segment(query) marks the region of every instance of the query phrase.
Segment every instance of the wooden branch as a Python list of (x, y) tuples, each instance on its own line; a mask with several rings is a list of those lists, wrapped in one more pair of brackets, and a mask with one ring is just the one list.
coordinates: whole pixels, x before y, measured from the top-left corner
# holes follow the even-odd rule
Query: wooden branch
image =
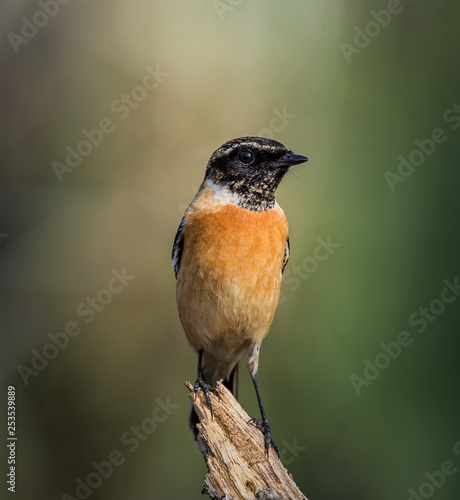
[(199, 417), (198, 431), (198, 445), (208, 469), (202, 491), (214, 500), (220, 499), (285, 500), (292, 499), (307, 500), (282, 464), (275, 452), (271, 448), (268, 459), (265, 451), (263, 434), (256, 426), (249, 422), (250, 418), (228, 389), (219, 382), (217, 387), (221, 397), (221, 401), (211, 394), (214, 415), (212, 421), (210, 411), (205, 402), (203, 391), (198, 391), (196, 401), (192, 385), (188, 380), (185, 384), (189, 391), (189, 396)]

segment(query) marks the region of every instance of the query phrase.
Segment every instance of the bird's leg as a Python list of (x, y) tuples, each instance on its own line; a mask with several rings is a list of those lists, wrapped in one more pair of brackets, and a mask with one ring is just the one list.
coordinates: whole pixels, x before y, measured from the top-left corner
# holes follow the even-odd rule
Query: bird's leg
[(206, 403), (210, 410), (211, 414), (211, 419), (213, 419), (213, 409), (210, 396), (210, 391), (220, 399), (220, 395), (217, 389), (213, 387), (204, 381), (202, 377), (202, 365), (203, 349), (199, 349), (198, 354), (197, 377), (194, 386), (195, 399), (198, 392), (201, 387), (205, 396)]
[(260, 422), (258, 418), (256, 417), (250, 420), (250, 422), (254, 423), (264, 435), (264, 439), (265, 449), (268, 457), (269, 455), (270, 445), (276, 453), (279, 458), (280, 453), (278, 447), (274, 441), (271, 433), (271, 429), (267, 419), (261, 396), (256, 376), (255, 374), (251, 374), (255, 389), (261, 414), (262, 421)]
[(255, 343), (249, 351), (247, 361), (247, 367), (253, 381), (261, 414), (262, 422), (256, 417), (250, 420), (264, 435), (264, 440), (265, 448), (268, 458), (270, 446), (271, 445), (279, 458), (279, 450), (271, 435), (271, 429), (267, 419), (261, 396), (256, 376), (256, 373), (258, 369), (258, 362), (260, 350), (260, 344)]

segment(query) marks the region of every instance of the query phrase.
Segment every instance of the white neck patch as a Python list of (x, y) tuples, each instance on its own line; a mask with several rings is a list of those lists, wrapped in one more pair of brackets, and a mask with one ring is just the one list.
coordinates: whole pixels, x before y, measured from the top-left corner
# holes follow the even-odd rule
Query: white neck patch
[(239, 195), (231, 191), (225, 186), (216, 184), (211, 180), (207, 179), (206, 182), (206, 186), (210, 189), (212, 193), (214, 198), (218, 201), (223, 204), (230, 204), (237, 205), (240, 203), (241, 199)]
[[(213, 202), (223, 205), (231, 204), (237, 206), (241, 206), (241, 202), (244, 201), (240, 195), (232, 191), (224, 185), (219, 185), (208, 179), (205, 183), (205, 185), (210, 191), (213, 198)], [(281, 208), (275, 198), (274, 203), (273, 209), (283, 212)]]

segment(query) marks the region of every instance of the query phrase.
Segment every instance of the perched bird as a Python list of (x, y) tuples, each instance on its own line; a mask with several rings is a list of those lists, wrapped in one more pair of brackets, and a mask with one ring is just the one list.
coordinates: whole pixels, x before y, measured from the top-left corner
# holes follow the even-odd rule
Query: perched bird
[[(275, 313), (279, 298), (281, 277), (289, 258), (288, 223), (283, 211), (275, 199), (275, 192), (280, 182), (291, 166), (306, 162), (308, 158), (295, 154), (277, 141), (259, 137), (241, 137), (225, 143), (213, 153), (207, 165), (204, 180), (182, 219), (175, 238), (172, 254), (172, 265), (177, 279), (176, 296), (179, 316), (189, 344), (198, 354), (198, 367), (194, 391), (203, 390), (212, 415), (211, 393), (219, 396), (215, 385), (220, 379), (236, 396), (237, 368), (240, 358), (247, 355), (247, 367), (254, 383), (261, 414), (261, 421), (254, 419), (263, 433), (267, 456), (271, 445), (279, 453), (273, 439), (262, 401), (256, 376), (261, 342), (267, 334)], [(190, 423), (196, 437), (197, 416), (192, 407)]]

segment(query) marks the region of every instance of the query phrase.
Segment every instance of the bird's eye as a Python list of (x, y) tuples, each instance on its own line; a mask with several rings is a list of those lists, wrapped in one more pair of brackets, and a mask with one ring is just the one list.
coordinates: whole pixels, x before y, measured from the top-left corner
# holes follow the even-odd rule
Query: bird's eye
[(245, 149), (240, 152), (238, 158), (240, 162), (247, 165), (253, 162), (254, 160), (254, 154), (251, 150)]

